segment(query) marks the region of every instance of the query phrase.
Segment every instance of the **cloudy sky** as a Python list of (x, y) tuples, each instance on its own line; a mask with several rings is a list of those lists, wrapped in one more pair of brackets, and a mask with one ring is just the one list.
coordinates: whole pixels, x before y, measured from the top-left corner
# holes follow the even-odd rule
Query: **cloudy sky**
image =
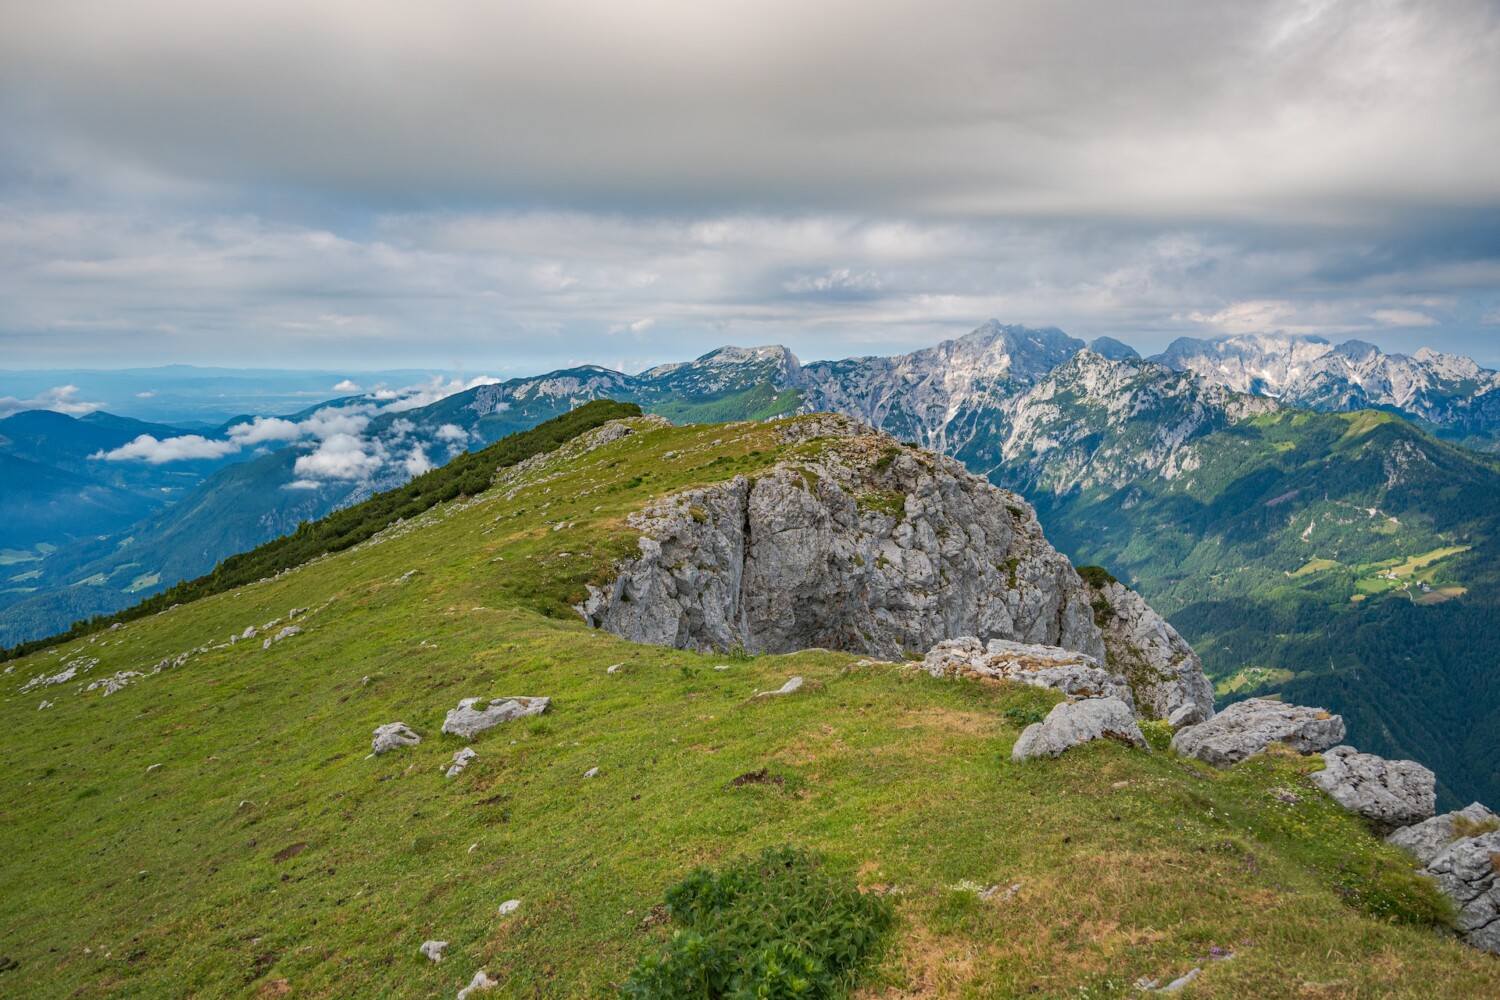
[(1393, 350), (1437, 345), (1500, 367), (1500, 5), (1492, 0), (1197, 0), (1193, 2), (652, 0), (446, 1), (261, 0), (253, 5), (171, 0), (54, 0), (7, 5), (0, 64), (0, 368), (189, 363), (361, 369), (410, 364), (517, 375), (583, 361), (633, 369), (728, 344), (786, 343), (805, 358), (897, 352), (963, 333), (988, 318), (1122, 338), (1149, 352), (1177, 337), (1275, 330), (1371, 340)]

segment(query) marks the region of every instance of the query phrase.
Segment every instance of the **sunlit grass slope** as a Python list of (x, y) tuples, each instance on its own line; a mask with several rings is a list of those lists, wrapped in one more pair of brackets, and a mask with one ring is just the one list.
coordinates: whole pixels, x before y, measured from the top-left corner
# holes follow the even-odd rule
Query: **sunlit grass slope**
[[(637, 420), (638, 433), (584, 454), (574, 447), (505, 472), (478, 501), (445, 503), (358, 547), (285, 574), (18, 661), (0, 681), (4, 776), (0, 789), (0, 968), (0, 995), (19, 997), (452, 997), (482, 967), (501, 983), (491, 997), (611, 996), (641, 954), (660, 946), (672, 928), (650, 917), (664, 890), (693, 868), (787, 842), (819, 851), (896, 904), (898, 927), (861, 990), (867, 996), (1133, 996), (1138, 976), (1167, 980), (1204, 965), (1189, 997), (1496, 996), (1500, 963), (1437, 935), (1430, 920), (1438, 904), (1399, 854), (1382, 846), (1304, 781), (1312, 761), (1276, 755), (1224, 775), (1170, 757), (1157, 730), (1154, 754), (1107, 744), (1020, 766), (1008, 759), (1020, 727), (1047, 709), (1047, 693), (934, 678), (832, 651), (742, 659), (637, 646), (588, 630), (567, 605), (635, 543), (623, 517), (656, 494), (753, 471), (818, 442), (783, 445), (774, 425), (665, 428)], [(441, 770), (465, 741), (438, 733), (445, 712), (466, 696), (545, 695), (555, 700), (546, 716), (497, 728), (470, 742), (479, 757), (452, 780)], [(83, 682), (131, 669), (148, 674), (108, 697), (66, 683), (18, 694), (23, 682), (97, 656)], [(367, 760), (372, 729), (399, 719), (423, 735), (423, 744)], [(261, 638), (213, 648), (296, 607), (304, 632), (262, 649)], [(752, 699), (795, 674), (809, 683), (795, 696)], [(425, 939), (451, 942), (441, 965), (417, 955)], [(203, 647), (180, 665), (149, 673), (157, 662)], [(982, 900), (974, 888), (1019, 886)]]

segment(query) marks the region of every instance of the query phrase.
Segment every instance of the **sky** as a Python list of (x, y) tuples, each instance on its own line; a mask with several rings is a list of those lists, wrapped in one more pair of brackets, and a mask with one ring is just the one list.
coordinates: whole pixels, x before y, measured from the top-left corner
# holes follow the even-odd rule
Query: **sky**
[(509, 376), (590, 362), (631, 371), (731, 344), (785, 343), (805, 359), (902, 352), (962, 334), (990, 318), (1124, 340), (1149, 354), (1175, 339), (1263, 331), (1370, 340), (1391, 351), (1436, 346), (1500, 368), (1500, 3), (1490, 0), (923, 1), (553, 0), (547, 2), (268, 0), (246, 5), (183, 0), (54, 0), (7, 4), (0, 60), (0, 369), (189, 364), (365, 370), (406, 365)]

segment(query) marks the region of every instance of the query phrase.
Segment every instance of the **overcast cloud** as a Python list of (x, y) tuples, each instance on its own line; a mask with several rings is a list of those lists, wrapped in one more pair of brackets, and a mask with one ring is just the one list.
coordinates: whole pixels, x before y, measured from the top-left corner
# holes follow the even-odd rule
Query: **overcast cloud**
[(517, 3), (367, 4), (270, 0), (246, 7), (154, 0), (102, 4), (57, 0), (10, 9), (0, 43), (0, 282), (3, 367), (189, 361), (289, 366), (439, 364), (510, 375), (586, 361), (627, 368), (694, 355), (722, 343), (785, 342), (805, 358), (903, 350), (962, 333), (990, 317), (1120, 338), (1152, 351), (1176, 336), (1271, 330), (1359, 336), (1396, 350), (1429, 344), (1500, 363), (1500, 11), (1492, 1), (1132, 2)]

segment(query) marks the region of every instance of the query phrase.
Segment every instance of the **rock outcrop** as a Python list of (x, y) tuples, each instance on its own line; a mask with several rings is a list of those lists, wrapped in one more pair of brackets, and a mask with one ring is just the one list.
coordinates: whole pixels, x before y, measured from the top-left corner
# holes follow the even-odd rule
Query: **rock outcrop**
[(1455, 926), (1461, 937), (1469, 944), (1484, 951), (1500, 954), (1500, 831), (1461, 839), (1447, 847), (1433, 859), (1425, 870), (1437, 883), (1439, 890), (1453, 902), (1457, 912)]
[(389, 751), (405, 746), (419, 744), (422, 738), (402, 722), (394, 722), (375, 728), (372, 744), (372, 756), (379, 756)]
[(1436, 816), (1419, 823), (1397, 830), (1387, 838), (1387, 842), (1407, 850), (1424, 865), (1428, 864), (1454, 842), (1462, 838), (1500, 830), (1500, 817), (1480, 803), (1476, 802), (1460, 810)]
[(1303, 754), (1319, 752), (1340, 743), (1347, 733), (1342, 718), (1319, 708), (1293, 706), (1262, 699), (1249, 699), (1230, 706), (1206, 722), (1179, 730), (1172, 739), (1171, 748), (1182, 755), (1195, 757), (1217, 767), (1227, 767), (1266, 750), (1272, 743), (1280, 742)]
[(1213, 687), (1204, 674), (1200, 659), (1183, 637), (1137, 593), (1115, 580), (1102, 581), (1102, 586), (1085, 577), (1092, 593), (1096, 624), (1101, 628), (1108, 664), (1113, 671), (1124, 675), (1137, 700), (1137, 709), (1143, 717), (1168, 720), (1175, 729), (1204, 722), (1214, 715)]
[(1344, 807), (1365, 817), (1381, 834), (1431, 818), (1435, 807), (1435, 774), (1417, 762), (1406, 760), (1388, 760), (1373, 754), (1361, 753), (1350, 746), (1337, 746), (1323, 753), (1325, 770), (1309, 775), (1310, 781), (1327, 792)]
[(1133, 707), (1134, 699), (1129, 687), (1119, 678), (1105, 671), (1096, 659), (1086, 654), (1057, 647), (992, 639), (986, 644), (971, 636), (943, 641), (930, 650), (920, 666), (934, 677), (966, 677), (1013, 681), (1060, 691), (1072, 698), (1114, 697)]
[(1167, 715), (1185, 708), (1192, 721), (1212, 715), (1212, 693), (1188, 645), (1137, 596), (1121, 587), (1112, 623), (1103, 628), (1096, 620), (1096, 594), (1045, 538), (1029, 503), (969, 473), (956, 460), (907, 447), (844, 416), (817, 414), (789, 421), (780, 429), (786, 441), (818, 439), (803, 458), (785, 461), (762, 473), (667, 496), (631, 519), (641, 533), (638, 556), (623, 563), (611, 583), (593, 589), (578, 609), (589, 623), (634, 641), (688, 649), (777, 653), (817, 647), (850, 651), (895, 660), (960, 635), (1059, 648), (1084, 655), (1125, 689), (1128, 669), (1140, 676), (1148, 713)]
[(1117, 698), (1104, 697), (1061, 703), (1054, 707), (1043, 722), (1032, 724), (1023, 732), (1013, 748), (1012, 760), (1019, 761), (1042, 756), (1055, 757), (1073, 747), (1102, 738), (1114, 739), (1135, 747), (1149, 749), (1129, 706)]
[(547, 709), (551, 699), (544, 697), (510, 697), (498, 699), (467, 698), (460, 701), (457, 708), (447, 712), (441, 732), (471, 739), (478, 734), (503, 723), (530, 716), (540, 715)]

